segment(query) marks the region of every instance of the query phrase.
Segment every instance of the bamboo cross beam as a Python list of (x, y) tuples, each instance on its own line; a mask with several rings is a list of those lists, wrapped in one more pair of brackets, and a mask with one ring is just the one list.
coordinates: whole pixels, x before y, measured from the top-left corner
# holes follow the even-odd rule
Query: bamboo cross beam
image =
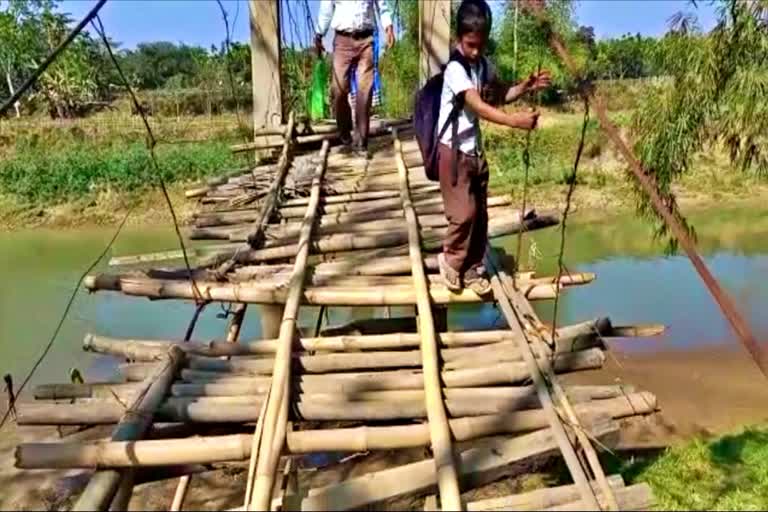
[[(131, 406), (125, 413), (112, 435), (112, 441), (129, 441), (139, 439), (144, 436), (151, 424), (153, 414), (165, 396), (172, 382), (177, 371), (184, 359), (184, 353), (176, 347), (170, 347), (165, 360), (158, 363), (156, 369), (145, 381), (143, 388)], [(122, 472), (109, 470), (96, 472), (91, 478), (88, 484), (73, 508), (76, 511), (104, 510), (110, 505), (120, 485), (123, 476)]]
[(281, 451), (285, 442), (286, 426), (290, 400), (290, 371), (292, 347), (296, 331), (296, 321), (302, 297), (312, 234), (320, 197), (321, 185), (325, 171), (329, 145), (326, 140), (323, 145), (313, 181), (310, 201), (306, 211), (302, 233), (299, 243), (300, 248), (294, 263), (294, 270), (280, 328), (272, 381), (268, 398), (264, 406), (263, 429), (261, 436), (254, 480), (252, 488), (253, 495), (248, 507), (258, 510), (268, 510), (271, 502), (274, 478)]

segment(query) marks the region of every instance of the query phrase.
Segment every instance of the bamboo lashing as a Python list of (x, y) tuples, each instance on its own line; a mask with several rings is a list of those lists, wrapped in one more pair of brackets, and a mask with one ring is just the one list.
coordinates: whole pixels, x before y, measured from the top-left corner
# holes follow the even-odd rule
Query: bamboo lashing
[(323, 145), (319, 162), (312, 185), (311, 199), (306, 211), (304, 228), (299, 243), (300, 249), (294, 263), (294, 275), (291, 280), (291, 288), (286, 302), (275, 359), (275, 364), (269, 396), (265, 406), (264, 425), (259, 446), (259, 456), (257, 461), (252, 500), (248, 503), (249, 509), (267, 510), (271, 502), (272, 486), (281, 449), (284, 443), (285, 424), (279, 424), (282, 417), (287, 415), (290, 396), (289, 384), (290, 376), (291, 351), (296, 329), (296, 319), (301, 300), (313, 228), (320, 196), (320, 187), (325, 170), (329, 145), (326, 140)]
[(428, 287), (424, 269), (418, 226), (410, 195), (407, 171), (403, 160), (401, 144), (395, 131), (393, 135), (395, 156), (400, 178), (402, 206), (407, 223), (412, 277), (416, 293), (419, 329), (421, 361), (423, 367), (425, 398), (432, 449), (436, 470), (442, 508), (446, 510), (463, 510), (458, 481), (458, 477), (447, 418), (442, 399), (438, 352)]

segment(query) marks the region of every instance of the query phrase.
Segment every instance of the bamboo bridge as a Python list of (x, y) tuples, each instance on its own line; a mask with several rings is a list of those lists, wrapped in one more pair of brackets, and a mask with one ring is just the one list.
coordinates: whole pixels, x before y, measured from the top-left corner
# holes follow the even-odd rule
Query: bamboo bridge
[[(15, 457), (18, 468), (95, 470), (75, 510), (125, 510), (143, 470), (161, 467), (189, 468), (181, 477), (170, 510), (180, 510), (194, 473), (220, 464), (250, 463), (242, 510), (347, 510), (386, 505), (404, 497), (419, 500), (427, 510), (592, 510), (644, 509), (652, 504), (650, 489), (644, 484), (626, 486), (621, 476), (604, 474), (596, 453), (615, 445), (622, 421), (657, 411), (654, 395), (626, 386), (567, 386), (559, 375), (603, 366), (607, 338), (657, 334), (655, 326), (613, 326), (607, 317), (559, 328), (555, 333), (539, 319), (530, 302), (552, 299), (568, 287), (589, 284), (596, 276), (582, 273), (550, 278), (516, 270), (513, 258), (489, 246), (486, 264), (492, 278), (493, 296), (481, 297), (469, 290), (453, 294), (440, 282), (435, 255), (446, 226), (438, 185), (426, 180), (419, 151), (406, 122), (377, 121), (370, 160), (356, 158), (332, 148), (333, 127), (299, 127), (291, 114), (287, 124), (266, 132), (282, 140), (271, 163), (213, 178), (187, 192), (200, 206), (188, 238), (203, 241), (187, 249), (189, 264), (155, 267), (181, 261), (181, 253), (162, 253), (113, 258), (120, 271), (89, 276), (84, 283), (89, 290), (158, 299), (195, 301), (198, 307), (185, 341), (120, 339), (88, 334), (83, 349), (122, 358), (119, 381), (40, 385), (34, 391), (35, 400), (18, 404), (18, 425), (116, 425), (110, 440), (20, 444)], [(411, 462), (329, 483), (313, 484), (302, 470), (316, 454), (357, 454), (422, 449)], [(476, 499), (477, 491), (560, 456), (564, 460), (574, 484), (491, 498)], [(491, 238), (558, 225), (556, 212), (516, 211), (508, 196), (489, 197)], [(479, 331), (449, 331), (446, 319), (449, 305), (495, 302), (508, 327)], [(373, 319), (322, 328), (323, 309), (338, 306), (414, 307), (415, 316)], [(190, 341), (197, 313), (212, 302), (232, 303), (232, 316), (220, 340)], [(238, 339), (247, 306), (261, 307), (264, 340)], [(301, 310), (309, 306), (321, 306), (315, 330), (296, 324)]]

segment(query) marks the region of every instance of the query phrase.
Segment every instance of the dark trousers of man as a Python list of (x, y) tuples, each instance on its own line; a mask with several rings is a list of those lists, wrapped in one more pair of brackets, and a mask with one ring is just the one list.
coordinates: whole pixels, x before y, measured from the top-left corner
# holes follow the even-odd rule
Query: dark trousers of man
[(443, 199), (445, 215), (449, 223), (443, 243), (443, 251), (446, 261), (453, 269), (462, 274), (467, 270), (482, 264), (486, 249), (488, 221), (487, 204), (488, 167), (484, 157), (472, 156), (458, 151), (457, 180), (454, 186), (452, 176), (452, 168), (453, 152), (451, 148), (441, 143), (438, 148), (438, 163), (440, 187)]
[(357, 87), (355, 111), (356, 135), (355, 144), (363, 148), (367, 147), (374, 75), (373, 62), (373, 35), (352, 35), (336, 32), (333, 44), (333, 69), (332, 92), (334, 99), (336, 120), (342, 141), (347, 142), (351, 141), (352, 119), (348, 97), (350, 90), (350, 69), (356, 65), (357, 81)]

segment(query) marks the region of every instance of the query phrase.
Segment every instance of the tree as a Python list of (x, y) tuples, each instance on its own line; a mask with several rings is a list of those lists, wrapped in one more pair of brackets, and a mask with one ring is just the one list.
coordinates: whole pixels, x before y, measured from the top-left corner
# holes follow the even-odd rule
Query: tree
[[(51, 11), (55, 4), (50, 0), (9, 0), (5, 9), (0, 12), (0, 65), (5, 81), (3, 86), (7, 88), (7, 96), (15, 93), (16, 85), (22, 81), (44, 49), (40, 39), (42, 13)], [(18, 101), (15, 107), (17, 118), (20, 114), (20, 105)]]
[[(651, 92), (636, 114), (633, 127), (637, 142), (636, 148), (645, 168), (649, 170), (668, 206), (677, 213), (676, 201), (671, 186), (675, 179), (690, 170), (693, 156), (706, 147), (716, 144), (724, 145), (733, 163), (744, 171), (752, 170), (764, 174), (768, 169), (768, 18), (768, 2), (761, 0), (750, 2), (728, 0), (719, 2), (717, 26), (708, 34), (702, 34), (690, 16), (678, 16), (671, 30), (661, 41), (662, 65), (670, 80)], [(639, 212), (656, 219), (645, 196), (640, 195)], [(657, 235), (667, 235), (662, 223), (658, 223)]]

